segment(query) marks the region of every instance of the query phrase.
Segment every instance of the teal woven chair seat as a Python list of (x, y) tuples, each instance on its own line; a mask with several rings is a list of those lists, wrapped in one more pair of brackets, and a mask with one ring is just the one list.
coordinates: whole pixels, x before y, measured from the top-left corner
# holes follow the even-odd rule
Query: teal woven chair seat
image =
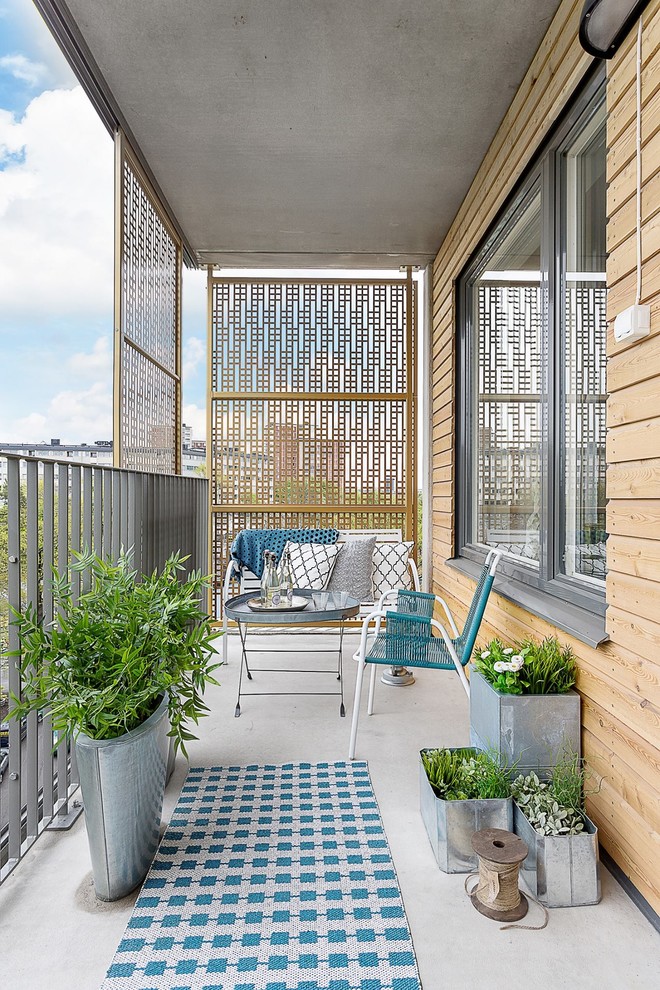
[[(380, 606), (367, 616), (363, 623), (360, 646), (354, 658), (359, 661), (348, 759), (354, 759), (364, 670), (367, 663), (372, 665), (367, 714), (373, 714), (376, 665), (412, 668), (424, 668), (456, 671), (469, 697), (469, 684), (464, 669), (472, 654), (501, 555), (498, 551), (490, 551), (477, 583), (462, 631), (459, 631), (447, 604), (442, 598), (430, 594), (402, 590), (382, 596)], [(449, 629), (434, 617), (435, 606), (439, 604), (445, 614)], [(396, 610), (385, 607), (386, 600), (396, 595)], [(370, 627), (373, 623), (374, 629), (370, 640)]]

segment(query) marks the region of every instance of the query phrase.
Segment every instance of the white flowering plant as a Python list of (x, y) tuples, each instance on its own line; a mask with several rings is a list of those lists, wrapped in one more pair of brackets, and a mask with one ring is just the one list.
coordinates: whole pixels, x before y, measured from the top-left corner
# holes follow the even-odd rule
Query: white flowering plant
[(524, 648), (519, 650), (515, 647), (506, 645), (496, 638), (491, 641), (486, 647), (478, 647), (474, 655), (474, 666), (495, 689), (505, 694), (523, 694), (525, 689), (524, 676), (524, 667), (528, 650)]
[(506, 694), (560, 694), (569, 690), (575, 684), (576, 668), (575, 658), (570, 646), (563, 646), (552, 636), (539, 643), (530, 638), (514, 646), (506, 646), (497, 637), (484, 647), (477, 647), (473, 656), (474, 666), (495, 689)]

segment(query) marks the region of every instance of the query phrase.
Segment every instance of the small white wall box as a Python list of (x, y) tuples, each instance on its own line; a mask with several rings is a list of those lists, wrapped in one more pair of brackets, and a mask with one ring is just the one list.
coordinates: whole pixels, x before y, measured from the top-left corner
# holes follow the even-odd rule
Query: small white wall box
[(635, 340), (645, 337), (650, 331), (650, 305), (635, 304), (617, 315), (614, 324), (614, 337), (616, 342)]

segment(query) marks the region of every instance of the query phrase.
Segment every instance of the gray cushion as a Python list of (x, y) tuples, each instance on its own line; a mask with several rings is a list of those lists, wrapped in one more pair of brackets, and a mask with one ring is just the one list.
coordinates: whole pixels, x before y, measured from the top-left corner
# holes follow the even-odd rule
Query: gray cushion
[(350, 539), (342, 544), (337, 545), (341, 547), (327, 589), (329, 591), (346, 592), (361, 602), (373, 602), (372, 580), (373, 576), (373, 555), (377, 537), (371, 537)]

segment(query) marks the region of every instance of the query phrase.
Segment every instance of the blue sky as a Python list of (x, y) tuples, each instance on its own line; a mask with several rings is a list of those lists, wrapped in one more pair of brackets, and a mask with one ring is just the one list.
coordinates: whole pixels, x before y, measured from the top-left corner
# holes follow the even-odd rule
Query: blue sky
[[(113, 162), (113, 144), (30, 0), (0, 0), (0, 425), (0, 442), (43, 441), (58, 436), (65, 442), (91, 442), (112, 436)], [(184, 421), (191, 423), (194, 436), (205, 436), (205, 273), (184, 271), (183, 304)]]

